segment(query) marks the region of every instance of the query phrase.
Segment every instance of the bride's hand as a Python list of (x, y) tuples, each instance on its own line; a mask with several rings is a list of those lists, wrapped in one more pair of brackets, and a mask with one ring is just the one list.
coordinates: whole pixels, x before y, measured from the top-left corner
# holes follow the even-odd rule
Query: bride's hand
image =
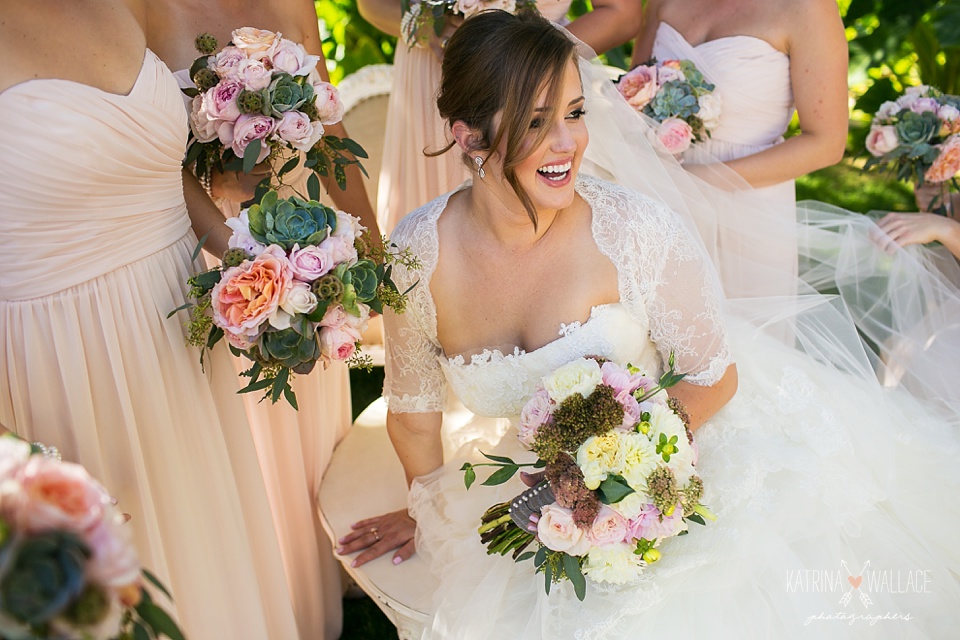
[(340, 539), (336, 551), (340, 555), (346, 555), (363, 550), (351, 563), (352, 568), (360, 566), (391, 551), (395, 551), (392, 560), (393, 564), (397, 564), (411, 557), (415, 552), (415, 540), (416, 522), (404, 509), (357, 522), (350, 526), (353, 531)]

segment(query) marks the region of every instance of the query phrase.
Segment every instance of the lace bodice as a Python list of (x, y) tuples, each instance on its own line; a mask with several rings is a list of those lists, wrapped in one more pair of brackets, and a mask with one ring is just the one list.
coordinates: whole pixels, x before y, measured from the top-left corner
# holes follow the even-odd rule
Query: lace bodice
[(468, 409), (480, 415), (506, 417), (517, 415), (543, 375), (577, 357), (594, 354), (657, 371), (672, 351), (679, 371), (688, 373), (687, 381), (707, 385), (717, 382), (731, 361), (720, 318), (719, 303), (714, 275), (696, 244), (674, 214), (663, 205), (644, 196), (595, 178), (581, 175), (575, 188), (593, 210), (592, 233), (599, 250), (617, 267), (620, 303), (594, 307), (586, 323), (562, 325), (558, 339), (527, 353), (517, 348), (511, 354), (489, 349), (467, 360), (461, 356), (448, 359), (437, 338), (436, 309), (428, 286), (439, 256), (437, 222), (451, 194), (446, 194), (410, 214), (397, 226), (392, 239), (399, 247), (410, 247), (423, 263), (417, 272), (397, 268), (393, 275), (401, 289), (417, 284), (410, 293), (408, 310), (403, 314), (386, 313), (387, 345), (385, 396), (393, 412), (430, 412), (443, 410), (447, 383)]

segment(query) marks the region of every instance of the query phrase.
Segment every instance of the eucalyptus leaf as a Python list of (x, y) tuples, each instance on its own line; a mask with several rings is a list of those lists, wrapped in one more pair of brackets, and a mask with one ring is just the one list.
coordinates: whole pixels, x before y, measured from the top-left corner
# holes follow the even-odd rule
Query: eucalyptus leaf
[(308, 178), (307, 183), (308, 194), (311, 200), (319, 201), (321, 190), (321, 185), (316, 173), (312, 173)]
[(586, 581), (577, 558), (568, 554), (563, 553), (563, 564), (566, 575), (573, 585), (578, 600), (583, 601), (585, 597), (586, 589)]
[(256, 165), (262, 148), (262, 144), (260, 139), (252, 139), (249, 143), (244, 151), (243, 162), (243, 173), (250, 173)]

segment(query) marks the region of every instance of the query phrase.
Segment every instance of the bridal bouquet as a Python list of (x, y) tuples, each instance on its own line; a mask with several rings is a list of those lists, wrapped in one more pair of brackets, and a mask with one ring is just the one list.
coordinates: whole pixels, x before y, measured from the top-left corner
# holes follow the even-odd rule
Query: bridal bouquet
[(332, 171), (341, 189), (345, 183), (345, 167), (358, 161), (343, 155), (344, 149), (358, 158), (367, 158), (365, 151), (352, 140), (324, 135), (324, 126), (340, 122), (345, 109), (334, 86), (320, 80), (314, 72), (320, 57), (307, 54), (303, 46), (270, 31), (246, 27), (233, 31), (231, 44), (218, 51), (217, 40), (207, 32), (197, 37), (196, 46), (201, 55), (191, 66), (190, 76), (196, 87), (182, 90), (193, 98), (190, 111), (190, 133), (184, 167), (194, 169), (196, 176), (209, 176), (212, 169), (251, 171), (255, 165), (267, 159), (291, 156), (277, 172), (278, 179), (299, 164), (301, 151), (305, 154), (304, 165), (325, 177)]
[(121, 514), (113, 506), (107, 491), (80, 466), (33, 453), (31, 445), (12, 436), (0, 437), (0, 637), (9, 640), (94, 640), (167, 637), (178, 640), (184, 637), (169, 615), (153, 601), (144, 584), (144, 579), (166, 594), (164, 587), (140, 565)]
[(193, 306), (188, 342), (201, 348), (211, 348), (225, 336), (235, 356), (245, 355), (254, 365), (242, 374), (252, 380), (241, 392), (264, 390), (273, 403), (282, 396), (296, 409), (296, 397), (289, 383), (292, 373), (307, 374), (320, 362), (344, 361), (353, 366), (370, 366), (358, 349), (371, 311), (382, 313), (384, 304), (401, 313), (404, 309), (406, 292), (400, 293), (391, 278), (392, 263), (397, 262), (416, 269), (416, 261), (408, 251), (396, 252), (372, 245), (357, 217), (296, 196), (280, 200), (276, 191), (270, 191), (256, 204), (225, 222), (233, 231), (220, 266), (194, 275), (188, 281), (192, 301), (174, 311)]
[(873, 118), (865, 149), (872, 155), (865, 164), (865, 170), (873, 167), (890, 168), (896, 167), (896, 178), (922, 185), (926, 183), (942, 184), (946, 193), (946, 184), (960, 173), (960, 97), (944, 94), (935, 88), (923, 85), (909, 88), (897, 100), (884, 102)]
[(457, 16), (467, 19), (483, 11), (492, 10), (502, 10), (512, 14), (523, 9), (536, 9), (536, 0), (422, 0), (418, 2), (409, 0), (401, 0), (402, 15), (401, 28), (401, 38), (411, 48), (426, 38), (421, 34), (428, 33), (427, 29), (432, 29), (438, 37), (443, 31), (447, 18)]
[(715, 86), (707, 81), (690, 60), (668, 60), (659, 62), (654, 59), (645, 64), (638, 65), (617, 80), (616, 85), (618, 90), (635, 110), (655, 120), (658, 124), (656, 135), (671, 154), (680, 155), (695, 142), (703, 141), (719, 123), (720, 111), (720, 98), (713, 93)]
[[(508, 481), (523, 465), (543, 469), (546, 480), (509, 502), (493, 506), (483, 515), (480, 535), (490, 554), (511, 554), (517, 562), (532, 558), (537, 571), (544, 573), (547, 594), (553, 583), (569, 579), (580, 601), (586, 596), (586, 577), (598, 583), (622, 584), (636, 580), (648, 565), (660, 559), (660, 541), (686, 532), (688, 520), (703, 524), (714, 515), (700, 503), (704, 487), (694, 468), (697, 454), (681, 403), (668, 397), (665, 390), (684, 378), (674, 372), (672, 357), (669, 370), (657, 382), (633, 368), (592, 357), (578, 359), (547, 375), (522, 411), (519, 427), (520, 442), (539, 456), (535, 464), (518, 464), (509, 458), (484, 454), (491, 463), (463, 464), (467, 489), (475, 482), (477, 466), (501, 467), (482, 484), (495, 485)], [(523, 551), (536, 541), (537, 551)]]

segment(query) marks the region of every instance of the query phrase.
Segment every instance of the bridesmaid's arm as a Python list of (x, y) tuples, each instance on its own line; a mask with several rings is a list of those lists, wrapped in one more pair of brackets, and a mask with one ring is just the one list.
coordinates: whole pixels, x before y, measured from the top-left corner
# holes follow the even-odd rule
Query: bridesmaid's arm
[(641, 3), (636, 0), (593, 0), (593, 9), (573, 21), (567, 28), (573, 34), (588, 45), (598, 54), (605, 52), (630, 40), (641, 29), (642, 17)]
[(660, 22), (659, 14), (660, 0), (649, 0), (644, 7), (642, 13), (642, 25), (636, 37), (631, 62), (631, 68), (644, 63), (651, 59), (657, 30)]
[(399, 0), (358, 0), (357, 5), (360, 15), (369, 23), (386, 34), (399, 38), (401, 34), (400, 27), (402, 14)]
[[(370, 202), (365, 185), (366, 177), (357, 165), (349, 165), (345, 170), (346, 188), (341, 190), (332, 175), (321, 180), (326, 191), (333, 200), (337, 207), (360, 218), (361, 224), (366, 227), (375, 243), (379, 245), (381, 235), (374, 210)], [(299, 17), (303, 25), (303, 45), (309, 53), (320, 57), (317, 65), (317, 69), (323, 81), (330, 82), (322, 47), (315, 8), (313, 2), (301, 2), (302, 12)], [(340, 138), (350, 137), (342, 122), (324, 126), (325, 133)]]
[(203, 237), (209, 233), (203, 247), (208, 252), (215, 256), (221, 257), (228, 247), (228, 242), (232, 232), (225, 224), (223, 213), (218, 209), (192, 172), (183, 169), (182, 173), (184, 195), (192, 228), (198, 239)]
[(783, 182), (836, 163), (842, 159), (846, 143), (848, 123), (847, 43), (835, 0), (812, 0), (808, 2), (789, 3), (787, 22), (790, 26), (788, 37), (792, 88), (801, 128), (800, 134), (762, 152), (724, 163), (756, 188)]

